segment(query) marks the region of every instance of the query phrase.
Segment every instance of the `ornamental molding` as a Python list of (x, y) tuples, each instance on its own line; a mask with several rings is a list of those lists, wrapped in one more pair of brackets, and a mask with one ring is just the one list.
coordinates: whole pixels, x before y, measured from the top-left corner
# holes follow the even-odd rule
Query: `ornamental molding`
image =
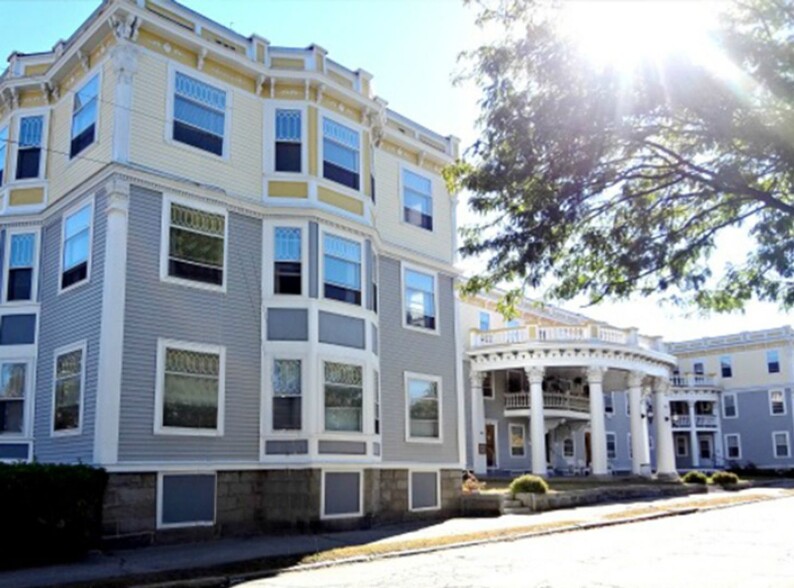
[(530, 384), (542, 384), (543, 382), (545, 372), (545, 368), (538, 366), (533, 366), (531, 367), (525, 368), (525, 371)]

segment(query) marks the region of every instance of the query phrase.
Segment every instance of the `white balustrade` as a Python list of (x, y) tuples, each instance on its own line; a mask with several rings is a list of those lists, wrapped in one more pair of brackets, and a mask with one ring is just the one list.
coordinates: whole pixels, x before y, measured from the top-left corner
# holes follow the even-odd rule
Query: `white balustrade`
[(558, 326), (556, 327), (538, 327), (538, 339), (542, 341), (550, 341), (583, 340), (587, 338), (588, 327), (568, 326)]
[[(550, 392), (545, 392), (543, 396), (544, 409), (551, 410), (562, 410), (580, 412), (589, 412), (589, 401), (587, 397), (570, 395), (562, 393)], [(520, 393), (511, 393), (505, 394), (505, 410), (527, 409), (531, 408), (530, 396), (529, 393), (522, 392)]]
[(628, 339), (626, 332), (619, 329), (608, 327), (599, 327), (599, 339), (606, 342), (622, 344), (626, 344)]

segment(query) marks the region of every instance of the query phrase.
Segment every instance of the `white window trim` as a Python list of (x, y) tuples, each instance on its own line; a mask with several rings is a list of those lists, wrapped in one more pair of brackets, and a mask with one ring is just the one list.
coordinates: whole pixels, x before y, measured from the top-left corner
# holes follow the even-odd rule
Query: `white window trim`
[[(689, 438), (683, 435), (679, 435), (674, 438), (675, 452), (675, 457), (689, 457)], [(679, 445), (679, 437), (684, 439), (683, 445)], [(683, 449), (683, 451), (679, 451), (679, 449)]]
[[(713, 460), (715, 458), (714, 451), (714, 443), (712, 437), (703, 435), (704, 436), (698, 436), (698, 447), (697, 447), (699, 459)], [(709, 457), (704, 457), (702, 454), (702, 445), (703, 441), (707, 443), (709, 448)]]
[[(435, 200), (433, 196), (435, 189), (433, 178), (429, 171), (401, 160), (400, 165), (398, 181), (399, 207), (399, 221), (401, 226), (411, 227), (420, 231), (425, 234), (436, 234), (436, 213)], [(404, 216), (405, 201), (404, 198), (404, 184), (403, 177), (404, 169), (422, 177), (430, 181), (431, 187), (430, 201), (432, 222), (433, 226), (432, 229), (427, 229), (405, 221)]]
[[(70, 103), (71, 107), (70, 112), (69, 141), (67, 161), (66, 165), (69, 166), (75, 161), (85, 157), (87, 153), (95, 149), (100, 142), (100, 120), (103, 100), (102, 96), (103, 78), (103, 67), (99, 67), (93, 74), (87, 74), (82, 84), (74, 90), (70, 92)], [(71, 138), (74, 122), (74, 101), (77, 95), (95, 76), (97, 79), (97, 103), (94, 138), (93, 141), (77, 154), (71, 157)]]
[[(719, 372), (720, 378), (726, 379), (734, 377), (733, 370), (733, 360), (731, 355), (723, 355), (718, 357), (719, 367)], [(722, 371), (723, 365), (722, 359), (727, 358), (727, 363), (732, 374), (728, 376), (724, 376)]]
[[(405, 370), (404, 375), (405, 424), (405, 441), (408, 443), (433, 444), (443, 444), (443, 395), (442, 376), (406, 371)], [(410, 401), (408, 385), (409, 379), (419, 379), (436, 383), (438, 407), (438, 424), (439, 434), (437, 438), (427, 437), (413, 437), (410, 433)]]
[[(61, 218), (61, 228), (59, 252), (59, 271), (57, 277), (58, 295), (71, 291), (91, 282), (93, 250), (93, 242), (95, 223), (95, 199), (93, 196), (86, 200), (82, 200), (62, 213)], [(63, 265), (65, 248), (65, 233), (66, 219), (86, 206), (90, 206), (89, 234), (87, 259), (86, 278), (78, 282), (71, 284), (67, 288), (62, 288), (62, 279), (64, 271)]]
[(0, 183), (0, 190), (4, 190), (11, 181), (10, 169), (10, 156), (12, 149), (12, 143), (10, 142), (11, 136), (11, 125), (8, 120), (4, 120), (0, 125), (0, 135), (4, 129), (5, 130), (7, 139), (6, 139), (4, 160), (0, 160), (0, 168), (3, 172), (3, 176), (2, 183)]
[[(307, 426), (308, 411), (307, 392), (307, 383), (309, 379), (309, 358), (304, 354), (275, 351), (264, 356), (265, 366), (264, 373), (266, 394), (262, 409), (262, 417), (263, 431), (266, 435), (286, 439), (304, 437)], [(273, 405), (275, 397), (272, 381), (274, 362), (278, 360), (296, 360), (301, 362), (301, 429), (273, 429)]]
[[(38, 184), (46, 180), (49, 149), (49, 133), (50, 107), (37, 108), (20, 110), (14, 120), (14, 142), (11, 142), (6, 156), (10, 155), (10, 163), (7, 171), (11, 172), (3, 175), (9, 179), (4, 179), (3, 188), (9, 185), (20, 186)], [(41, 151), (38, 176), (34, 178), (16, 179), (21, 122), (22, 118), (36, 117), (43, 116), (42, 126)]]
[(729, 396), (733, 398), (734, 412), (735, 414), (731, 416), (726, 414), (726, 406), (723, 400), (722, 404), (722, 417), (725, 419), (735, 419), (739, 417), (739, 412), (738, 395), (735, 393), (729, 393), (725, 392), (723, 396), (725, 398)]
[(612, 418), (615, 414), (615, 401), (613, 392), (605, 392), (603, 395), (606, 400), (607, 395), (610, 399), (610, 405), (611, 409), (607, 411), (607, 403), (604, 399), (604, 412), (607, 418)]
[[(352, 308), (358, 309), (362, 312), (372, 312), (367, 310), (367, 304), (370, 294), (366, 282), (366, 272), (365, 265), (367, 261), (366, 256), (366, 244), (364, 239), (352, 234), (339, 231), (327, 230), (321, 225), (318, 231), (318, 299), (323, 301), (328, 304), (348, 309)], [(331, 298), (325, 297), (325, 253), (324, 244), (326, 235), (358, 243), (360, 246), (361, 255), (359, 273), (360, 281), (361, 304), (358, 305)], [(359, 316), (347, 311), (352, 316)]]
[[(563, 458), (568, 461), (575, 460), (576, 458), (576, 440), (574, 435), (570, 435), (562, 440), (562, 449), (561, 454)], [(564, 444), (566, 440), (570, 440), (572, 445), (573, 451), (572, 455), (568, 456), (565, 455), (565, 451)]]
[[(321, 491), (320, 520), (326, 520), (353, 518), (362, 517), (364, 513), (364, 470), (359, 468), (341, 469), (323, 469), (321, 480)], [(325, 499), (326, 479), (327, 473), (357, 473), (359, 476), (359, 510), (354, 513), (346, 513), (329, 515), (325, 513), (326, 508)]]
[[(366, 362), (351, 356), (347, 357), (328, 355), (319, 356), (319, 366), (316, 380), (320, 383), (321, 390), (320, 419), (323, 435), (343, 438), (348, 437), (359, 441), (362, 436), (369, 434), (374, 424), (367, 416), (370, 412), (370, 400), (368, 396), (370, 392), (368, 366)], [(347, 431), (329, 430), (326, 425), (325, 363), (336, 363), (358, 367), (362, 370), (362, 388), (361, 431)]]
[[(783, 370), (782, 371), (781, 358), (781, 354), (779, 349), (769, 349), (765, 351), (765, 359), (767, 374), (781, 374)], [(775, 372), (770, 371), (770, 366), (769, 353), (774, 351), (776, 354), (776, 362), (778, 366), (778, 370)]]
[[(224, 433), (225, 404), (226, 352), (225, 346), (220, 346), (162, 338), (158, 338), (157, 347), (155, 397), (154, 435), (167, 435), (199, 437), (222, 437)], [(215, 429), (204, 429), (181, 427), (163, 426), (163, 415), (165, 363), (166, 348), (178, 349), (219, 355), (218, 405), (217, 416), (217, 425)]]
[[(484, 311), (480, 310), (478, 313), (478, 330), (482, 331), (486, 331), (490, 330), (491, 323), (490, 322), (490, 314), (488, 311)], [(482, 329), (482, 319), (483, 315), (488, 317), (487, 321), (488, 325), (488, 329)]]
[[(403, 328), (416, 332), (440, 336), (439, 281), (438, 276), (438, 272), (426, 269), (420, 266), (403, 261), (401, 264), (401, 283), (400, 287), (402, 322)], [(406, 271), (412, 271), (423, 274), (427, 276), (432, 276), (434, 287), (435, 328), (433, 329), (418, 327), (408, 324), (406, 314)]]
[[(772, 431), (771, 435), (772, 437), (772, 447), (773, 457), (776, 459), (787, 459), (791, 458), (791, 448), (789, 432), (787, 431)], [(777, 450), (776, 435), (785, 435), (787, 452), (786, 456), (781, 456), (777, 455)]]
[[(281, 301), (303, 301), (309, 297), (309, 266), (308, 227), (307, 223), (289, 220), (282, 222), (277, 220), (263, 222), (263, 257), (264, 262), (263, 281), (263, 292), (272, 297)], [(276, 294), (275, 289), (275, 232), (276, 228), (295, 228), (301, 230), (301, 295), (285, 294)]]
[[(210, 472), (198, 470), (184, 471), (174, 470), (176, 471), (160, 472), (157, 473), (156, 523), (156, 529), (170, 529), (200, 527), (211, 527), (215, 525), (217, 520), (217, 508), (218, 494), (217, 473), (213, 471)], [(213, 475), (215, 482), (215, 486), (213, 512), (213, 518), (212, 522), (206, 521), (201, 521), (178, 523), (162, 523), (163, 507), (163, 478), (166, 476), (183, 476), (185, 475)]]
[[(229, 161), (230, 157), (231, 143), (230, 139), (234, 92), (231, 86), (217, 79), (197, 70), (176, 64), (169, 60), (168, 71), (168, 84), (166, 96), (166, 108), (164, 134), (164, 139), (167, 144), (188, 151), (193, 154), (208, 158), (214, 161), (222, 160)], [(226, 93), (226, 107), (224, 113), (224, 129), (222, 153), (220, 156), (210, 152), (176, 140), (173, 137), (175, 82), (176, 72), (202, 82)]]
[[(305, 103), (286, 100), (268, 100), (264, 105), (263, 167), (265, 174), (273, 179), (284, 180), (295, 179), (308, 174), (308, 159), (309, 155), (308, 144), (308, 108)], [(276, 171), (275, 167), (276, 157), (276, 126), (275, 122), (277, 110), (296, 110), (301, 112), (301, 172), (290, 172)], [(270, 196), (266, 194), (267, 198), (280, 198)]]
[[(84, 423), (85, 403), (86, 374), (87, 354), (87, 339), (82, 341), (57, 348), (53, 352), (52, 390), (51, 399), (50, 424), (50, 435), (53, 437), (65, 437), (81, 435)], [(77, 350), (81, 351), (80, 397), (79, 404), (79, 426), (75, 429), (61, 430), (55, 431), (55, 409), (57, 378), (57, 361), (59, 357), (66, 354)]]
[[(742, 454), (741, 435), (738, 433), (729, 433), (724, 435), (725, 447), (725, 458), (729, 460), (742, 460)], [(729, 442), (729, 438), (735, 438), (737, 443), (738, 455), (734, 457), (730, 456), (729, 453), (730, 446)]]
[[(482, 394), (482, 398), (487, 401), (491, 401), (495, 400), (496, 393), (495, 386), (495, 372), (491, 371), (483, 372)], [(491, 387), (491, 394), (486, 396), (485, 392), (485, 388), (484, 384), (486, 379), (490, 379)], [(404, 308), (403, 311), (404, 314)]]
[[(23, 429), (21, 433), (10, 432), (4, 433), (0, 433), (0, 444), (9, 443), (20, 444), (26, 441), (32, 441), (33, 433), (33, 416), (34, 412), (33, 408), (35, 387), (35, 370), (36, 362), (35, 358), (21, 358), (5, 357), (0, 360), (0, 368), (5, 364), (25, 364), (25, 386), (23, 392)], [(32, 444), (29, 448), (28, 462), (30, 459), (30, 454)], [(0, 459), (0, 462), (5, 461), (10, 461)]]
[[(421, 469), (415, 468), (408, 470), (408, 504), (410, 512), (417, 512), (436, 511), (441, 509), (441, 474), (440, 470), (428, 468), (429, 469)], [(427, 507), (423, 507), (417, 508), (413, 507), (413, 489), (412, 478), (414, 473), (434, 473), (436, 476), (436, 505)]]
[[(164, 194), (162, 200), (161, 223), (160, 258), (160, 278), (162, 282), (217, 292), (226, 293), (227, 289), (229, 266), (228, 260), (229, 242), (229, 217), (228, 210), (224, 207), (185, 198), (169, 194)], [(170, 230), (171, 204), (176, 204), (210, 213), (224, 215), (224, 231), (223, 276), (222, 285), (211, 284), (172, 276), (168, 273), (168, 261), (170, 249)]]
[[(606, 451), (607, 455), (607, 459), (617, 459), (618, 452), (617, 437), (614, 432), (606, 432), (605, 435), (607, 449)], [(610, 437), (613, 441), (614, 453), (611, 457), (609, 454), (609, 441)]]
[[(0, 299), (2, 303), (11, 306), (18, 306), (36, 304), (38, 299), (38, 288), (40, 265), (40, 261), (41, 231), (39, 227), (10, 227), (6, 229), (6, 240), (3, 258), (3, 273), (2, 292), (0, 292)], [(31, 300), (17, 300), (11, 301), (7, 300), (10, 269), (10, 257), (12, 236), (21, 234), (34, 234), (34, 253), (32, 269), (31, 290)]]
[[(773, 388), (768, 391), (768, 399), (770, 415), (776, 417), (782, 416), (786, 416), (788, 412), (785, 390), (781, 388)], [(779, 413), (773, 412), (773, 402), (772, 397), (773, 393), (780, 393), (782, 399), (783, 411)]]
[[(526, 457), (526, 446), (527, 444), (526, 429), (525, 425), (518, 423), (510, 423), (508, 432), (509, 436), (510, 458), (519, 458)], [(523, 441), (521, 447), (521, 454), (514, 454), (513, 449), (518, 447), (513, 445), (513, 428), (521, 429), (522, 433), (521, 433)]]
[[(318, 179), (327, 187), (352, 196), (360, 200), (367, 200), (365, 189), (365, 183), (370, 181), (368, 177), (364, 179), (363, 152), (368, 146), (364, 145), (364, 138), (362, 125), (350, 119), (340, 116), (325, 108), (318, 108), (318, 117), (317, 149), (318, 157)], [(324, 177), (324, 137), (323, 122), (325, 118), (357, 132), (359, 136), (358, 162), (359, 184), (358, 190)]]

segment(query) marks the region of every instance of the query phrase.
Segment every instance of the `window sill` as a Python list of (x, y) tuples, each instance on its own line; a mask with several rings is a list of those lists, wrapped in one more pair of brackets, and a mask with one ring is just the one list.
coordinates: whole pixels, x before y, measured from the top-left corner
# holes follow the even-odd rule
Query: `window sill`
[(423, 328), (421, 327), (417, 327), (403, 323), (403, 328), (407, 330), (430, 335), (440, 336), (440, 332), (438, 326), (434, 329)]
[(51, 437), (56, 438), (65, 438), (78, 436), (82, 434), (81, 428), (77, 428), (79, 429), (61, 431), (57, 431), (51, 430)]
[(440, 438), (425, 438), (407, 437), (405, 440), (406, 443), (423, 444), (428, 444), (439, 445), (443, 443), (443, 440)]
[(226, 292), (226, 284), (225, 282), (220, 286), (203, 282), (189, 280), (175, 277), (168, 275), (161, 275), (161, 282), (201, 290), (225, 294)]
[(59, 282), (58, 295), (59, 295), (74, 291), (90, 283), (90, 278), (86, 278), (78, 282), (71, 284), (65, 288), (61, 288)]
[(166, 427), (160, 426), (154, 430), (155, 435), (170, 436), (206, 437), (223, 437), (223, 432), (216, 429), (212, 430), (206, 429), (197, 429), (173, 427)]

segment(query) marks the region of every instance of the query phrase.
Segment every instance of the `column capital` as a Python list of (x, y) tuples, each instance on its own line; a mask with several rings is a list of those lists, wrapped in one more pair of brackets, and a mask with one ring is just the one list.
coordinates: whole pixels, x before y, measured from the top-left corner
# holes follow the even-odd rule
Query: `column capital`
[(481, 388), (485, 377), (485, 372), (481, 371), (471, 371), (469, 375), (470, 382), (472, 387)]
[(113, 69), (119, 83), (130, 84), (138, 68), (138, 57), (139, 51), (137, 47), (131, 43), (122, 40), (112, 47), (110, 53)]
[(598, 383), (602, 383), (606, 370), (605, 368), (598, 366), (589, 366), (586, 370), (587, 379), (589, 384)]
[(667, 378), (655, 377), (653, 383), (653, 387), (654, 393), (659, 394), (665, 394), (669, 391), (670, 387), (670, 380)]
[(540, 366), (533, 366), (525, 368), (525, 372), (530, 384), (542, 384), (545, 372), (545, 368)]
[(108, 215), (115, 213), (127, 214), (129, 206), (129, 199), (130, 187), (128, 182), (117, 178), (113, 178), (105, 184), (105, 189), (107, 196), (107, 200), (105, 212)]
[(632, 371), (628, 373), (627, 383), (629, 388), (641, 388), (643, 381), (645, 377), (645, 373), (641, 371)]

